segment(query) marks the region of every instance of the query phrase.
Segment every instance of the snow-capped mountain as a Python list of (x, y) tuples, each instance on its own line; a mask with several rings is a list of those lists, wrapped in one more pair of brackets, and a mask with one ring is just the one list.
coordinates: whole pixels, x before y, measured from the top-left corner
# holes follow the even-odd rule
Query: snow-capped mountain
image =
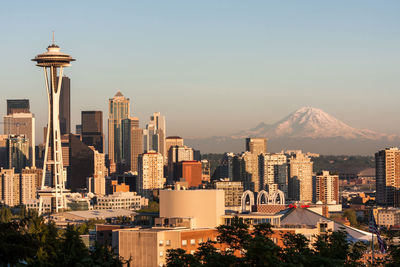
[(302, 107), (283, 119), (271, 125), (262, 123), (251, 129), (239, 132), (231, 137), (242, 138), (252, 136), (264, 136), (268, 138), (311, 138), (315, 139), (326, 138), (334, 138), (357, 139), (378, 140), (384, 138), (391, 138), (391, 136), (364, 129), (358, 129), (350, 126), (330, 115), (320, 109), (311, 107)]
[(400, 142), (400, 137), (396, 135), (389, 135), (365, 129), (359, 129), (352, 127), (345, 123), (317, 108), (309, 107), (302, 107), (283, 119), (271, 125), (265, 123), (261, 123), (255, 127), (229, 136), (215, 136), (204, 138), (185, 138), (185, 143), (200, 150), (204, 153), (219, 153), (229, 151), (237, 152), (244, 151), (245, 137), (264, 137), (268, 138), (267, 150), (270, 152), (277, 152), (288, 149), (297, 149), (324, 154), (352, 154), (371, 155), (380, 149), (392, 146), (399, 146)]

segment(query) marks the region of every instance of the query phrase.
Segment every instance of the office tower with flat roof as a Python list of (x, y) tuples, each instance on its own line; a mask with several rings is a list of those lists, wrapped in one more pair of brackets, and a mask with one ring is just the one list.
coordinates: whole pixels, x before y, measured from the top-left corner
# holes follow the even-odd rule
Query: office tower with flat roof
[(185, 146), (172, 146), (169, 151), (168, 158), (168, 184), (172, 185), (174, 181), (178, 181), (180, 177), (179, 176), (177, 166), (178, 168), (178, 163), (182, 161), (192, 161), (193, 159), (193, 149), (189, 147)]
[(34, 114), (31, 113), (29, 109), (29, 100), (7, 100), (7, 114), (4, 118), (4, 135), (18, 135), (22, 134), (26, 136), (30, 143), (29, 146), (29, 160), (28, 165), (35, 166), (35, 119)]
[(123, 136), (123, 162), (127, 165), (127, 169), (134, 172), (138, 172), (138, 156), (144, 152), (143, 145), (143, 129), (139, 128), (139, 119), (135, 117), (132, 117), (127, 119), (122, 120)]
[(103, 153), (104, 144), (103, 123), (103, 118), (102, 111), (81, 111), (81, 136), (82, 140), (86, 145), (95, 147), (95, 149), (101, 153)]
[(263, 186), (264, 190), (268, 190), (269, 193), (274, 193), (267, 189), (273, 189), (280, 190), (284, 192), (286, 197), (288, 196), (288, 188), (287, 165), (287, 158), (285, 154), (281, 153), (263, 153), (259, 155), (259, 170), (260, 182)]
[(376, 174), (376, 201), (378, 205), (385, 206), (400, 206), (400, 202), (397, 198), (398, 193), (400, 189), (400, 149), (396, 147), (392, 147), (381, 150), (375, 153)]
[(7, 100), (7, 115), (10, 115), (16, 113), (30, 113), (30, 107), (29, 100), (27, 99), (13, 99), (11, 100)]
[(313, 169), (313, 163), (311, 160), (311, 158), (304, 154), (300, 151), (296, 151), (298, 152), (288, 155), (288, 182), (289, 188), (288, 193), (290, 200), (296, 201), (307, 202), (312, 202), (313, 196), (312, 191)]
[(7, 154), (8, 168), (10, 169), (14, 168), (14, 169), (16, 173), (20, 173), (22, 169), (28, 166), (29, 160), (29, 140), (24, 136), (26, 135), (9, 135), (8, 139), (7, 140)]
[(166, 140), (165, 142), (166, 134), (166, 129), (165, 116), (161, 116), (160, 112), (155, 112), (150, 118), (150, 122), (146, 125), (146, 129), (144, 132), (144, 150), (145, 152), (153, 150), (163, 155), (164, 159), (166, 158)]
[(263, 185), (260, 182), (259, 174), (259, 170), (258, 155), (252, 153), (248, 151), (242, 153), (240, 163), (240, 181), (242, 181), (245, 190), (250, 190), (255, 192), (259, 192), (259, 191), (264, 189)]
[(154, 151), (149, 151), (151, 152), (141, 154), (138, 159), (138, 166), (137, 187), (139, 195), (146, 197), (151, 197), (153, 189), (159, 189), (163, 188), (165, 181), (163, 172), (164, 166), (163, 161), (163, 157), (161, 154)]
[[(71, 133), (71, 93), (70, 86), (71, 82), (69, 77), (63, 76), (62, 79), (61, 89), (60, 96), (59, 115), (60, 117), (60, 129), (61, 135), (67, 134)], [(57, 83), (59, 78), (60, 77), (57, 77)]]
[(119, 90), (113, 98), (109, 99), (109, 104), (108, 127), (108, 145), (109, 161), (118, 164), (122, 163), (123, 155), (123, 149), (122, 145), (123, 141), (122, 120), (129, 118), (130, 114), (130, 100), (123, 95)]
[(92, 146), (88, 146), (81, 141), (78, 135), (69, 134), (69, 139), (69, 163), (70, 163), (67, 174), (68, 174), (67, 184), (70, 189), (75, 190), (81, 190), (87, 187), (87, 177), (92, 177), (97, 178), (107, 176), (107, 172), (105, 168), (105, 157), (104, 153), (100, 153)]
[(263, 153), (267, 153), (267, 139), (265, 138), (246, 138), (246, 151), (248, 151), (258, 156), (259, 154)]
[(169, 149), (173, 146), (183, 146), (184, 144), (184, 139), (178, 136), (170, 136), (165, 139), (166, 146), (166, 152), (168, 155)]
[(212, 188), (216, 189), (220, 189), (224, 190), (225, 194), (225, 207), (240, 206), (241, 206), (241, 198), (243, 194), (243, 186), (242, 182), (236, 181), (238, 182), (227, 180), (229, 179), (220, 179), (222, 180), (217, 180), (213, 181), (212, 186)]
[(339, 204), (339, 176), (337, 175), (332, 175), (327, 171), (322, 171), (322, 173), (321, 173), (315, 177), (315, 197), (314, 201), (317, 202), (321, 202), (324, 204)]
[(54, 44), (54, 35), (53, 38), (53, 44), (47, 47), (47, 52), (37, 55), (32, 61), (36, 61), (36, 66), (43, 68), (45, 76), (45, 83), (48, 102), (48, 124), (46, 138), (46, 145), (43, 170), (44, 168), (42, 183), (39, 193), (39, 216), (44, 210), (44, 199), (50, 199), (51, 207), (51, 212), (56, 212), (67, 207), (65, 193), (65, 173), (62, 160), (61, 140), (60, 119), (60, 98), (62, 88), (62, 83), (63, 79), (57, 79), (57, 77), (63, 77), (63, 72), (64, 68), (70, 66), (70, 62), (75, 61), (72, 57), (60, 51), (60, 47)]

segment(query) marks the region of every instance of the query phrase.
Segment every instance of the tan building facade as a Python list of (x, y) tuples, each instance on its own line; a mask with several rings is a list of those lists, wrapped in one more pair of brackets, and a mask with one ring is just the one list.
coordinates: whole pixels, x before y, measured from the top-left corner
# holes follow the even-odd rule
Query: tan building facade
[(176, 217), (187, 218), (195, 218), (195, 228), (213, 228), (221, 224), (221, 217), (225, 212), (225, 196), (223, 190), (160, 190), (160, 217), (172, 218)]
[(163, 160), (163, 156), (159, 153), (153, 151), (151, 152), (145, 153), (139, 156), (138, 163), (138, 178), (137, 185), (138, 191), (140, 195), (148, 197), (150, 192), (154, 189), (158, 189), (163, 188), (165, 182), (163, 170), (164, 169)]
[(375, 153), (376, 171), (376, 201), (378, 205), (389, 206), (400, 206), (400, 200), (396, 197), (400, 188), (400, 150), (396, 147), (388, 148)]
[(289, 155), (288, 166), (289, 193), (289, 198), (292, 200), (306, 202), (312, 202), (313, 196), (312, 191), (313, 163), (310, 157), (298, 151), (296, 154)]

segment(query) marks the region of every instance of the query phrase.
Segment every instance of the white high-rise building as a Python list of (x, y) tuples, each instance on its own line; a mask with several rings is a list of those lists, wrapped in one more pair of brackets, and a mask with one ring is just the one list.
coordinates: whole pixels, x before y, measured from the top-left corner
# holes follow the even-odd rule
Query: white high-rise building
[(260, 183), (265, 187), (263, 188), (271, 193), (276, 190), (272, 188), (278, 189), (284, 192), (287, 198), (288, 190), (287, 163), (287, 158), (285, 154), (281, 153), (263, 153), (259, 155), (259, 169)]
[(160, 112), (155, 112), (150, 118), (150, 122), (146, 126), (146, 128), (143, 133), (144, 141), (144, 152), (148, 152), (153, 150), (163, 155), (165, 161), (167, 151), (166, 150), (166, 129), (165, 116), (161, 116)]
[(158, 189), (163, 188), (165, 181), (163, 170), (164, 170), (163, 157), (161, 154), (154, 151), (150, 151), (150, 152), (139, 155), (138, 162), (138, 172), (137, 185), (138, 193), (143, 196), (147, 197), (151, 197), (152, 189)]
[(313, 167), (313, 163), (311, 160), (311, 158), (304, 154), (299, 151), (288, 156), (288, 166), (289, 198), (295, 201), (312, 202), (313, 196), (312, 191)]

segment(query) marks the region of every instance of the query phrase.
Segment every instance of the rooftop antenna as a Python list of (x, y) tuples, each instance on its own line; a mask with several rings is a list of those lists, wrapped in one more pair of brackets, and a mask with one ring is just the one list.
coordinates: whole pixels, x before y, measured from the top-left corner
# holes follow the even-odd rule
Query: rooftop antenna
[(52, 35), (53, 45), (55, 44), (55, 38), (54, 31), (52, 31)]

